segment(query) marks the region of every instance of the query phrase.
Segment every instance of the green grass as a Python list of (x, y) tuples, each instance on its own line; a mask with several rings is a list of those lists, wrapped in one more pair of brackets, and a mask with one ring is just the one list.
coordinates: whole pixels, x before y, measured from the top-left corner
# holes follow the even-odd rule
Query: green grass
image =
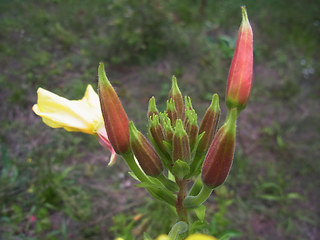
[[(172, 74), (176, 75), (182, 92), (190, 97), (200, 117), (209, 104), (212, 93), (219, 92), (222, 109), (225, 113), (224, 92), (228, 70), (235, 45), (235, 40), (241, 16), (240, 4), (246, 5), (254, 33), (254, 85), (247, 109), (240, 115), (237, 134), (237, 150), (233, 167), (226, 183), (207, 203), (206, 232), (220, 236), (228, 232), (235, 239), (316, 239), (320, 234), (317, 228), (320, 221), (318, 211), (320, 161), (319, 143), (320, 119), (319, 109), (320, 47), (320, 21), (318, 11), (320, 4), (316, 1), (256, 1), (252, 0), (198, 1), (160, 1), (156, 4), (149, 1), (137, 4), (134, 0), (80, 1), (67, 0), (25, 1), (0, 1), (0, 143), (1, 147), (0, 162), (0, 236), (5, 239), (110, 239), (119, 233), (119, 222), (130, 222), (135, 214), (147, 214), (151, 208), (156, 219), (162, 206), (149, 204), (145, 199), (147, 194), (141, 189), (137, 190), (127, 173), (128, 169), (119, 157), (115, 167), (107, 168), (105, 163), (108, 153), (101, 148), (94, 137), (46, 127), (30, 108), (36, 101), (36, 91), (39, 86), (71, 99), (80, 99), (88, 83), (97, 88), (97, 67), (100, 60), (106, 63), (108, 76), (116, 88), (129, 116), (142, 131), (146, 124), (147, 101), (154, 94), (160, 111), (164, 108)], [(148, 232), (153, 237), (166, 229), (166, 227), (151, 223)], [(143, 221), (131, 223), (133, 230), (145, 226)], [(112, 215), (123, 214), (116, 218), (112, 227)], [(29, 221), (32, 216), (36, 218), (35, 222)]]

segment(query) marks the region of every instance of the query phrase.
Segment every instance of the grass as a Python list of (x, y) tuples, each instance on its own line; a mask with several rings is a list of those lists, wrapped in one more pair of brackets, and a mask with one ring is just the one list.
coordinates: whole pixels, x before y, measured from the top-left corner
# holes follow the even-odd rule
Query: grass
[[(108, 153), (101, 148), (94, 137), (47, 128), (30, 109), (36, 101), (36, 91), (39, 86), (72, 99), (80, 99), (88, 83), (96, 87), (97, 66), (101, 60), (106, 63), (108, 76), (116, 87), (130, 118), (134, 120), (138, 129), (144, 129), (146, 122), (147, 101), (154, 94), (161, 111), (170, 86), (170, 77), (175, 73), (183, 93), (192, 97), (194, 106), (201, 117), (208, 105), (212, 94), (218, 91), (223, 112), (224, 87), (235, 43), (236, 32), (240, 21), (240, 3), (236, 1), (159, 1), (158, 5), (146, 1), (138, 5), (132, 0), (82, 2), (53, 0), (39, 1), (0, 1), (0, 112), (0, 143), (1, 147), (0, 176), (0, 236), (5, 239), (108, 239), (123, 234), (138, 236), (146, 229), (153, 238), (171, 224), (158, 225), (154, 222), (146, 224), (147, 214), (151, 208), (156, 219), (161, 212), (162, 206), (150, 204), (145, 200), (147, 193), (134, 187), (134, 182), (127, 173), (128, 169), (119, 158), (115, 167), (107, 168), (105, 163)], [(254, 82), (250, 103), (239, 119), (237, 135), (237, 151), (233, 167), (226, 183), (206, 205), (208, 210), (206, 230), (220, 237), (227, 233), (235, 239), (317, 239), (319, 235), (318, 178), (320, 171), (319, 133), (320, 128), (319, 99), (320, 83), (319, 38), (320, 20), (318, 15), (319, 3), (315, 1), (258, 1), (248, 0), (240, 2), (246, 5), (254, 33)], [(124, 222), (128, 225), (126, 232), (119, 232), (119, 224)], [(143, 215), (140, 220), (134, 221), (132, 216)]]

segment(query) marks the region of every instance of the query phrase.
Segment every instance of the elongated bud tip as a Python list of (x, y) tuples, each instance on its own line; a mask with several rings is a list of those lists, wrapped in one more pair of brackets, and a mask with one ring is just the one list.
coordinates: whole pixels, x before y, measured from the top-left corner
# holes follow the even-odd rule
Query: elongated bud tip
[(152, 118), (154, 114), (157, 115), (159, 114), (159, 112), (156, 106), (155, 98), (156, 97), (152, 96), (149, 101), (148, 108), (148, 120), (151, 116)]
[(102, 84), (106, 86), (112, 85), (111, 84), (108, 79), (106, 75), (104, 66), (103, 62), (100, 62), (99, 65), (98, 70), (99, 84)]
[(212, 100), (209, 108), (215, 113), (221, 112), (219, 104), (219, 98), (218, 94), (213, 94)]
[(249, 23), (248, 17), (247, 13), (246, 8), (245, 6), (241, 6), (242, 14), (242, 23)]
[(174, 76), (172, 76), (172, 84), (171, 93), (172, 95), (181, 94), (181, 92), (178, 86), (176, 77)]

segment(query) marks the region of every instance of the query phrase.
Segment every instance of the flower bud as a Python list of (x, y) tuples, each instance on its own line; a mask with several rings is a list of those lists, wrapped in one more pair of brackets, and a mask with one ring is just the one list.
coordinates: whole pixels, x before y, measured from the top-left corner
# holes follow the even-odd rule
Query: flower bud
[(233, 161), (235, 145), (236, 125), (237, 113), (237, 109), (235, 108), (230, 111), (227, 122), (220, 128), (215, 137), (209, 149), (204, 161), (201, 174), (202, 180), (205, 185), (211, 188), (217, 187), (223, 183), (226, 179), (230, 170)]
[(172, 126), (176, 126), (175, 125), (177, 118), (178, 114), (177, 116), (177, 111), (175, 106), (175, 102), (174, 99), (170, 98), (170, 100), (167, 100), (167, 109), (166, 111), (169, 118), (171, 122)]
[(173, 129), (171, 123), (171, 121), (168, 116), (167, 113), (160, 113), (160, 115), (162, 123), (164, 129), (165, 137), (166, 141), (170, 143), (172, 142), (173, 134)]
[(185, 115), (184, 127), (189, 137), (190, 149), (192, 150), (196, 142), (196, 141), (198, 134), (197, 115), (193, 109), (191, 110), (190, 110), (186, 108)]
[(208, 149), (213, 139), (216, 132), (216, 131), (220, 116), (220, 113), (219, 98), (217, 94), (213, 94), (212, 101), (204, 116), (199, 129), (199, 134), (205, 132), (199, 143), (198, 148), (197, 150), (201, 152), (206, 152)]
[(185, 130), (184, 129), (183, 124), (181, 119), (178, 119), (176, 123), (175, 131), (173, 137), (173, 160), (174, 162), (180, 159), (180, 160), (188, 162), (190, 159), (190, 152), (189, 139), (187, 134)]
[(237, 40), (234, 54), (229, 72), (228, 79), (226, 94), (226, 104), (229, 110), (233, 108), (237, 108), (239, 112), (244, 109), (248, 101), (251, 89), (252, 82), (253, 64), (253, 35), (252, 30), (250, 25), (245, 7), (242, 7), (242, 22), (240, 28), (238, 32)]
[(157, 115), (153, 115), (153, 117), (150, 117), (150, 127), (149, 129), (152, 137), (154, 141), (158, 147), (161, 152), (166, 153), (166, 151), (163, 142), (165, 139), (165, 138), (162, 126), (160, 124), (159, 120), (159, 116)]
[(154, 115), (159, 115), (159, 112), (156, 106), (154, 95), (151, 99), (150, 97), (148, 108), (148, 119)]
[(161, 160), (153, 148), (150, 142), (146, 139), (142, 133), (137, 130), (132, 121), (130, 121), (129, 124), (130, 138), (130, 142), (132, 150), (139, 163), (139, 164), (144, 172), (148, 175), (153, 177), (157, 176), (161, 173), (163, 169), (162, 165)]
[(183, 98), (180, 90), (178, 86), (176, 77), (174, 75), (172, 78), (172, 87), (169, 94), (169, 100), (172, 99), (174, 100), (175, 106), (177, 113), (177, 118), (182, 119), (184, 114), (184, 107)]
[(106, 76), (103, 63), (100, 63), (98, 70), (99, 81), (98, 86), (99, 96), (101, 109), (108, 137), (113, 147), (118, 154), (120, 154), (128, 152), (130, 148), (128, 122), (128, 118), (124, 109), (115, 91)]

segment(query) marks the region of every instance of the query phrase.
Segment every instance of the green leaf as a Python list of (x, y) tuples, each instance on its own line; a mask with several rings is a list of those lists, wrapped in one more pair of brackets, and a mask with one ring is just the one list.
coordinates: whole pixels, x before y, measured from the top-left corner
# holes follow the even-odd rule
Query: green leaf
[(201, 222), (204, 222), (206, 210), (206, 207), (203, 205), (201, 205), (201, 206), (197, 208), (194, 210), (198, 218)]

